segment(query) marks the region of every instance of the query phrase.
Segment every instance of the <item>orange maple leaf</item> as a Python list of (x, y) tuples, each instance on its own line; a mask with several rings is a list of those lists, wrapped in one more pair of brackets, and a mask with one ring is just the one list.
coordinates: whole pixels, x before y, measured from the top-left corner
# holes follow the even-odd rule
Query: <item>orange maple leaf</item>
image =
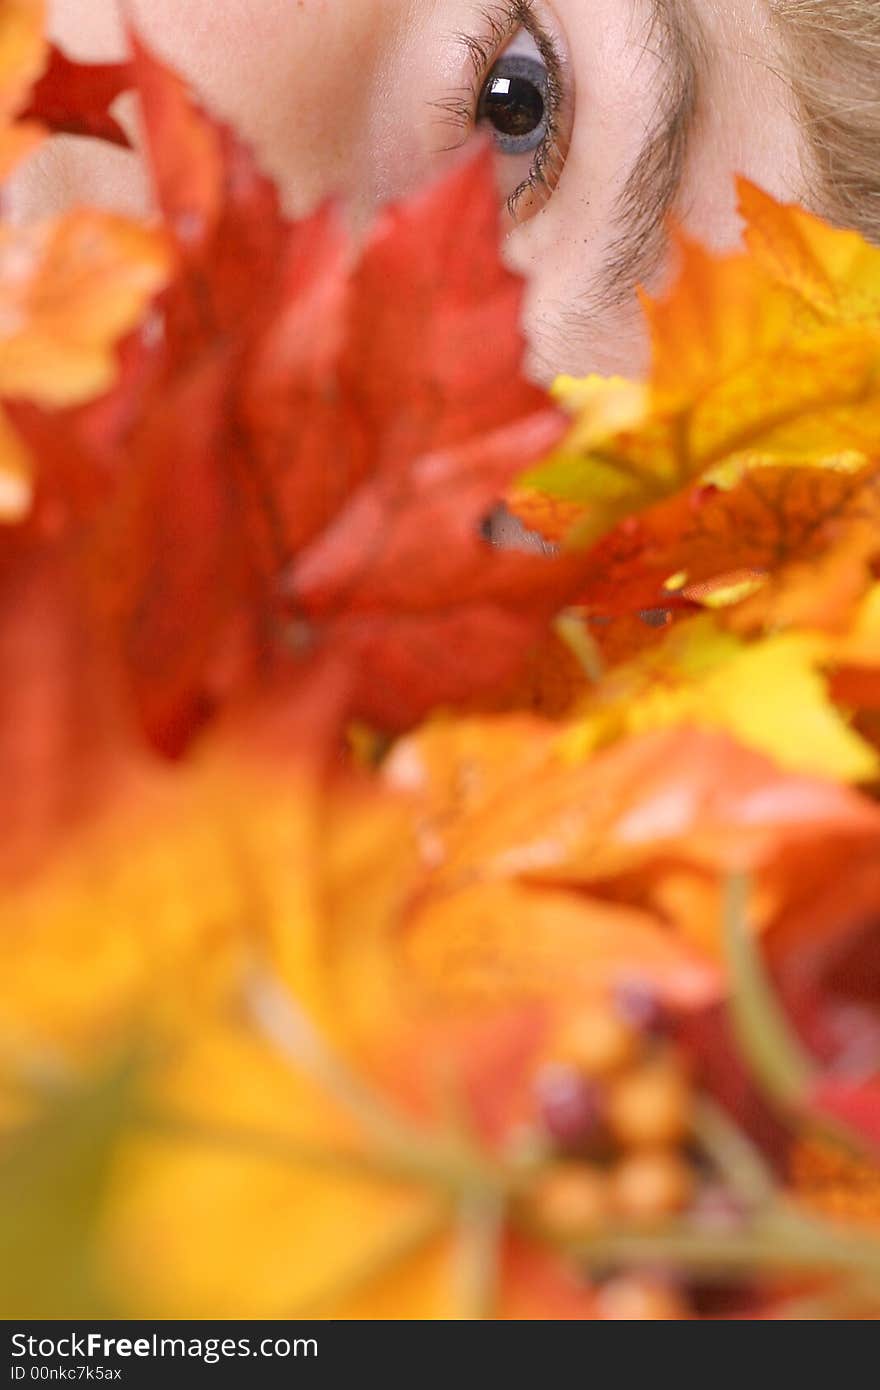
[[(609, 380), (560, 381), (557, 393), (576, 416), (572, 434), (548, 465), (527, 476), (514, 492), (514, 504), (532, 526), (547, 521), (566, 545), (593, 547), (581, 601), (591, 614), (615, 615), (706, 601), (732, 603), (789, 563), (813, 561), (860, 522), (875, 528), (874, 481), (880, 410), (880, 253), (853, 233), (833, 229), (798, 208), (782, 206), (742, 180), (739, 199), (747, 225), (748, 253), (719, 257), (683, 240), (679, 277), (664, 298), (644, 301), (653, 343), (653, 366), (647, 386)], [(772, 625), (772, 598), (765, 609)]]
[(848, 543), (853, 532), (875, 532), (880, 502), (877, 467), (871, 465), (857, 469), (754, 467), (730, 488), (711, 483), (664, 501), (623, 522), (592, 549), (584, 591), (591, 611), (612, 615), (682, 603), (682, 595), (708, 597), (732, 576), (752, 575), (752, 589), (766, 587), (759, 581), (793, 565), (815, 564), (829, 549)]
[(5, 0), (0, 13), (0, 180), (5, 179), (21, 159), (38, 147), (44, 137), (43, 129), (37, 122), (20, 119), (33, 85), (39, 77), (45, 64), (48, 48), (44, 35), (46, 12), (46, 0)]
[[(703, 1001), (720, 987), (720, 886), (728, 874), (750, 872), (758, 882), (755, 922), (783, 952), (794, 942), (845, 930), (851, 917), (830, 889), (851, 871), (853, 903), (871, 900), (878, 819), (874, 803), (833, 782), (788, 774), (723, 735), (685, 726), (634, 737), (586, 760), (569, 761), (557, 727), (512, 720), (438, 726), (400, 744), (388, 766), (395, 783), (424, 790), (430, 809), (422, 828), (426, 851), (435, 859), (434, 892), (451, 895), (446, 934), (455, 941), (455, 892), (462, 887), (465, 907), (480, 885), (495, 885), (498, 907), (482, 914), (485, 934), (473, 960), (500, 958), (510, 970), (518, 950), (505, 936), (518, 890), (537, 913), (544, 892), (583, 894), (648, 914), (641, 923), (651, 929), (650, 913), (675, 926), (674, 937), (662, 930), (652, 947), (639, 933), (639, 919), (622, 920), (614, 932), (597, 917), (594, 958), (587, 924), (580, 949), (571, 952), (597, 980), (641, 970), (652, 986)], [(436, 944), (435, 978), (442, 981), (444, 934), (439, 922), (431, 938)], [(529, 934), (537, 956), (554, 931), (553, 923)], [(564, 898), (554, 898), (555, 928), (566, 937)]]

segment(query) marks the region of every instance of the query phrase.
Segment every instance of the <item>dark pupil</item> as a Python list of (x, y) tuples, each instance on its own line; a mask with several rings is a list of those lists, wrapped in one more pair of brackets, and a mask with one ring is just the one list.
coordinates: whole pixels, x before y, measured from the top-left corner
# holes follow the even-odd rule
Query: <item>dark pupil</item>
[(490, 79), (483, 101), (483, 113), (500, 134), (515, 138), (529, 135), (539, 127), (544, 119), (545, 105), (542, 93), (534, 83), (523, 77), (511, 75), (505, 76), (498, 75)]

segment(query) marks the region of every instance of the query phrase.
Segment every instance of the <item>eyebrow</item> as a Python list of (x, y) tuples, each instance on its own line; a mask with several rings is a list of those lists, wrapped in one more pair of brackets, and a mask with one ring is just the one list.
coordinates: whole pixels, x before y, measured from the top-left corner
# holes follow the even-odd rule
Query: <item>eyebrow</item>
[(596, 292), (604, 308), (613, 307), (631, 294), (636, 284), (657, 269), (666, 249), (668, 219), (681, 188), (690, 141), (696, 122), (700, 92), (707, 63), (705, 36), (692, 0), (650, 0), (651, 11), (642, 46), (660, 60), (659, 88), (653, 122), (615, 206), (614, 223), (620, 230), (610, 246)]

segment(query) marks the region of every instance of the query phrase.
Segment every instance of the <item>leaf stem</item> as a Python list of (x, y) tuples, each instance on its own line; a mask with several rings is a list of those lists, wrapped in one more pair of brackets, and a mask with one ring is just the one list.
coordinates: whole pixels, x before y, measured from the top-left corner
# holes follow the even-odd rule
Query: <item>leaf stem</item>
[(414, 1180), (422, 1180), (456, 1193), (472, 1190), (503, 1191), (510, 1188), (514, 1179), (463, 1134), (439, 1134), (415, 1126), (391, 1108), (333, 1052), (293, 997), (272, 976), (258, 978), (247, 994), (253, 1017), (262, 1034), (297, 1071), (314, 1079), (355, 1121), (374, 1145), (384, 1165)]
[(767, 1094), (788, 1111), (800, 1109), (808, 1093), (814, 1068), (795, 1036), (779, 1004), (748, 922), (749, 876), (739, 874), (728, 877), (724, 898), (724, 935), (731, 976), (731, 1012), (735, 1033), (744, 1058)]
[(560, 614), (554, 622), (554, 629), (558, 638), (570, 651), (591, 684), (599, 684), (604, 674), (602, 657), (598, 646), (588, 629), (581, 614), (575, 609), (569, 609)]
[(154, 1112), (144, 1112), (135, 1116), (135, 1124), (144, 1132), (159, 1139), (220, 1150), (260, 1162), (343, 1173), (387, 1184), (399, 1184), (401, 1180), (412, 1179), (413, 1174), (407, 1165), (394, 1163), (394, 1157), (383, 1150), (374, 1153), (355, 1149), (336, 1148), (263, 1132), (190, 1120), (185, 1117)]
[(704, 1097), (698, 1105), (693, 1126), (694, 1135), (704, 1153), (708, 1157), (732, 1191), (742, 1198), (748, 1206), (755, 1208), (765, 1207), (776, 1200), (776, 1184), (772, 1173), (759, 1152), (716, 1103)]
[(738, 1229), (718, 1231), (687, 1221), (649, 1230), (627, 1230), (609, 1231), (568, 1246), (569, 1252), (589, 1267), (658, 1265), (679, 1270), (710, 1281), (738, 1274), (779, 1274), (810, 1275), (833, 1274), (868, 1284), (880, 1294), (880, 1241), (845, 1229), (811, 1220), (781, 1206)]
[(460, 1298), (463, 1317), (468, 1320), (492, 1320), (497, 1314), (501, 1267), (501, 1251), (507, 1204), (501, 1194), (483, 1191), (464, 1195), (458, 1204), (457, 1247), (461, 1293)]

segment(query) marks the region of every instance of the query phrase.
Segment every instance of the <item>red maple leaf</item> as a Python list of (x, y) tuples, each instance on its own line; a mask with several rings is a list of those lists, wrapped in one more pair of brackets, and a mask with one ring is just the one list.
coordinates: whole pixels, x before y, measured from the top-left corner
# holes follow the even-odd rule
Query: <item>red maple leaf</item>
[(130, 739), (115, 677), (118, 673), (103, 646), (73, 545), (54, 531), (51, 506), (39, 507), (25, 525), (3, 528), (0, 552), (0, 662), (3, 670), (16, 676), (0, 685), (0, 782), (9, 808), (0, 856), (0, 875), (26, 870), (58, 832), (91, 810), (119, 776), (120, 752)]
[(130, 148), (130, 141), (123, 127), (109, 110), (116, 98), (132, 86), (132, 73), (129, 63), (84, 64), (71, 59), (57, 46), (50, 46), (47, 68), (32, 90), (28, 107), (20, 114), (20, 119), (38, 121), (54, 133), (98, 138), (122, 147)]
[(276, 190), (233, 134), (199, 109), (180, 80), (136, 42), (131, 71), (142, 102), (146, 143), (163, 217), (178, 263), (155, 320), (128, 350), (128, 368), (113, 397), (59, 420), (19, 410), (18, 422), (58, 488), (76, 476), (85, 561), (114, 633), (148, 736), (166, 752), (178, 753), (209, 713), (263, 673), (330, 662), (348, 671), (350, 713), (397, 730), (431, 709), (491, 690), (518, 670), (550, 618), (572, 593), (583, 561), (495, 550), (481, 526), (514, 477), (554, 445), (565, 426), (561, 415), (523, 374), (522, 283), (501, 261), (498, 205), (487, 151), (384, 217), (356, 256), (332, 207), (296, 224), (284, 219)]

